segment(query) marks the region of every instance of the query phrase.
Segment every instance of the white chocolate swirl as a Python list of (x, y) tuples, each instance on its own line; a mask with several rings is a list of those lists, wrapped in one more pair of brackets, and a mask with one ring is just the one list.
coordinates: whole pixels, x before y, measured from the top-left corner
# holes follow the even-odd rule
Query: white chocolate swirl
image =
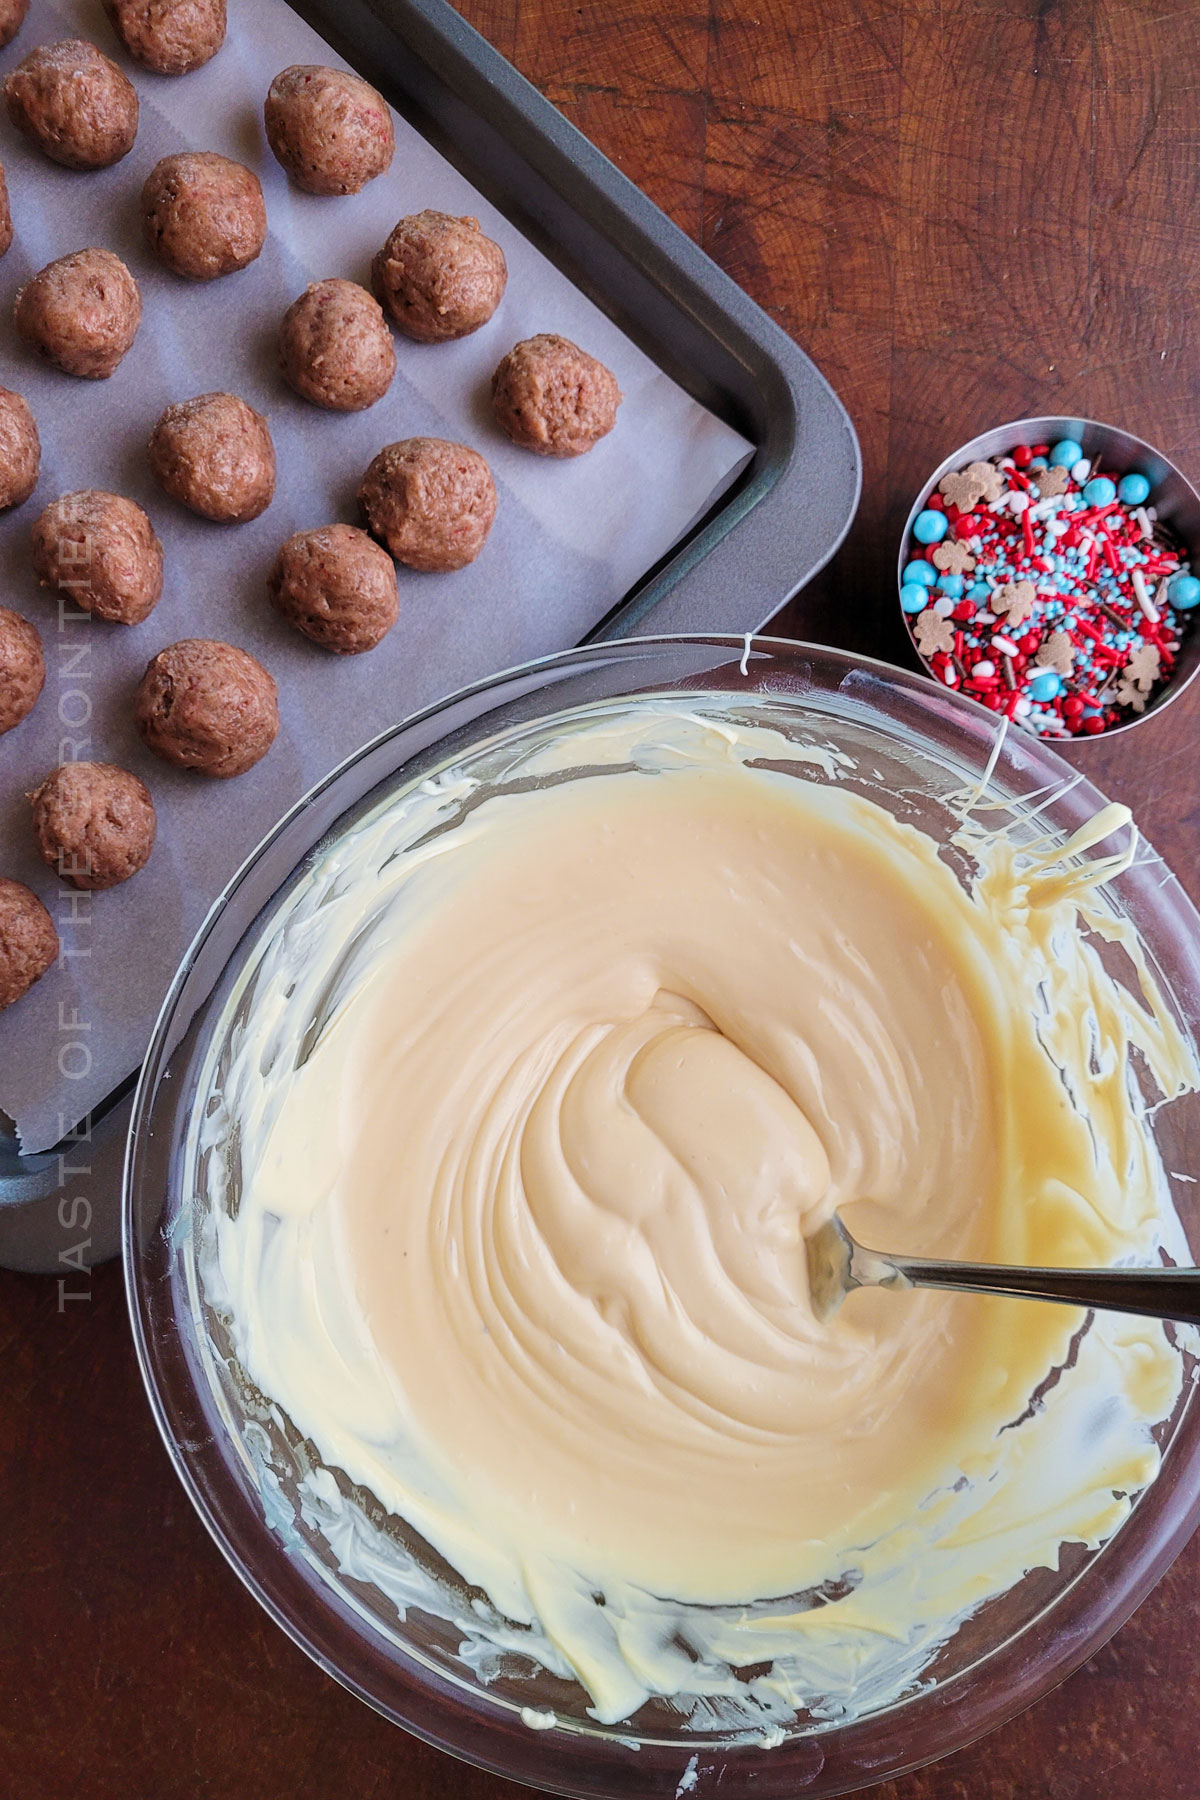
[[(661, 702), (573, 733), (557, 760), (594, 773), (485, 798), (447, 831), (426, 831), (471, 784), (401, 797), (328, 851), (269, 932), (208, 1141), (239, 1133), (241, 1203), (217, 1224), (220, 1273), (243, 1366), (335, 1466), (411, 1523), (511, 1620), (534, 1623), (607, 1720), (625, 1718), (650, 1694), (736, 1691), (732, 1667), (775, 1660), (756, 1693), (863, 1707), (902, 1690), (956, 1621), (1069, 1540), (1100, 1541), (1156, 1466), (1148, 1425), (1171, 1408), (1179, 1378), (1176, 1354), (1156, 1325), (1100, 1327), (1046, 1410), (1010, 1432), (1080, 1324), (1071, 1310), (912, 1293), (855, 1295), (831, 1325), (817, 1325), (808, 1303), (803, 1238), (836, 1207), (863, 1241), (900, 1252), (1081, 1264), (1149, 1254), (1165, 1228), (1162, 1175), (1127, 1061), (1136, 1044), (1165, 1095), (1195, 1084), (1195, 1063), (1154, 988), (1141, 1008), (1106, 974), (1080, 920), (1124, 930), (1090, 895), (1095, 868), (973, 833), (979, 875), (968, 892), (926, 837), (839, 784), (746, 766), (767, 745), (779, 761), (798, 754), (783, 738), (697, 718)], [(815, 1611), (787, 1599), (852, 1572), (854, 1592)], [(679, 754), (638, 767), (640, 747), (667, 739)], [(1101, 1389), (1111, 1405), (1103, 1428), (1084, 1422)]]

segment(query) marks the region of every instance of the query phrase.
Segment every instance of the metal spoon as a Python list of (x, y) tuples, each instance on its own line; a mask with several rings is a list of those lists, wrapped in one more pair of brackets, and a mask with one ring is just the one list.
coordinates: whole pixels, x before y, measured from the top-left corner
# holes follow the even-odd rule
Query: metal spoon
[(835, 1213), (806, 1243), (811, 1302), (818, 1320), (830, 1319), (850, 1291), (868, 1286), (897, 1290), (917, 1287), (1035, 1299), (1200, 1324), (1200, 1268), (1085, 1270), (979, 1264), (887, 1255), (860, 1246)]

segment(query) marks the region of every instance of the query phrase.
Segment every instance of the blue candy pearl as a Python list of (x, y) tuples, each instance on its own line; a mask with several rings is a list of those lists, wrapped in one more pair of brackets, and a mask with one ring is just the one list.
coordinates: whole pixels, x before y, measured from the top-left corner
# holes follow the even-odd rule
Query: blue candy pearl
[(1083, 498), (1088, 505), (1098, 507), (1107, 505), (1115, 499), (1117, 490), (1114, 483), (1108, 477), (1094, 477), (1083, 487)]
[(1044, 456), (1037, 456), (1032, 459), (1029, 465), (1029, 473), (1045, 470), (1048, 465), (1047, 460)]
[(1070, 468), (1081, 459), (1083, 454), (1082, 447), (1077, 441), (1066, 439), (1061, 441), (1052, 448), (1049, 460), (1051, 466)]
[(1171, 578), (1168, 587), (1168, 597), (1174, 607), (1184, 610), (1189, 610), (1200, 603), (1200, 580), (1190, 574), (1180, 573)]
[(1031, 698), (1039, 703), (1051, 701), (1062, 691), (1063, 684), (1058, 674), (1053, 669), (1042, 669), (1033, 674), (1028, 680), (1028, 692)]
[(976, 601), (989, 599), (991, 590), (986, 582), (976, 580), (968, 590), (968, 597)]
[(937, 582), (937, 588), (946, 596), (956, 599), (962, 598), (965, 584), (962, 576), (947, 572), (940, 575)]
[(925, 509), (918, 514), (912, 528), (914, 537), (923, 544), (936, 544), (943, 539), (948, 528), (948, 521), (943, 513), (933, 509)]
[(937, 572), (931, 563), (922, 559), (916, 559), (909, 562), (903, 570), (902, 580), (905, 584), (918, 583), (926, 587), (933, 587), (937, 579)]
[(924, 610), (929, 602), (930, 592), (925, 585), (915, 582), (904, 583), (900, 590), (900, 603), (905, 613), (918, 613)]
[(1150, 483), (1147, 477), (1140, 472), (1134, 471), (1125, 475), (1117, 485), (1117, 494), (1120, 500), (1126, 504), (1135, 507), (1140, 506), (1148, 499), (1150, 492)]

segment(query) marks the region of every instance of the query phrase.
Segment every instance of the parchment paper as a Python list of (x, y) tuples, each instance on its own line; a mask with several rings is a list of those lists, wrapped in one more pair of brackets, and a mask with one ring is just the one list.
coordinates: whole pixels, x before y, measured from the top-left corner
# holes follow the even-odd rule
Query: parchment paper
[[(64, 951), (60, 964), (0, 1019), (0, 1107), (15, 1119), (25, 1151), (49, 1147), (139, 1063), (168, 980), (213, 897), (266, 830), (313, 782), (370, 736), (458, 686), (527, 658), (574, 644), (709, 506), (748, 458), (751, 446), (689, 398), (399, 117), (393, 168), (353, 198), (313, 198), (291, 188), (264, 144), (260, 106), (272, 76), (289, 63), (340, 61), (281, 0), (233, 1), (228, 43), (206, 68), (176, 81), (147, 75), (124, 59), (97, 3), (41, 0), (0, 60), (2, 74), (39, 42), (86, 35), (125, 66), (139, 93), (142, 120), (133, 152), (113, 169), (82, 175), (46, 163), (0, 118), (0, 150), (10, 190), (17, 241), (0, 265), (0, 382), (26, 394), (38, 422), (44, 451), (37, 494), (18, 513), (0, 516), (0, 598), (38, 623), (47, 655), (47, 687), (33, 715), (0, 741), (0, 871), (32, 885), (53, 913)], [(384, 443), (419, 433), (471, 442), (489, 458), (500, 495), (498, 518), (483, 553), (470, 569), (444, 578), (400, 571), (401, 619), (382, 646), (362, 657), (336, 658), (286, 628), (269, 609), (263, 583), (278, 546), (293, 530), (355, 515), (354, 494), (364, 467)], [(368, 283), (370, 258), (398, 217), (425, 207), (475, 215), (506, 251), (508, 295), (490, 324), (459, 344), (423, 347), (397, 337), (398, 373), (388, 396), (367, 412), (341, 417), (293, 398), (275, 373), (275, 336), (282, 312), (310, 281), (335, 274)], [(175, 771), (145, 753), (130, 724), (130, 697), (146, 661), (162, 646), (187, 635), (229, 639), (259, 656), (278, 680), (283, 728), (268, 757), (246, 776), (220, 783)], [(56, 495), (86, 485), (126, 492), (146, 507), (165, 546), (167, 585), (155, 613), (135, 629), (60, 614), (57, 598), (40, 593), (28, 562), (29, 531), (39, 511)], [(275, 502), (252, 524), (226, 528), (197, 519), (165, 500), (146, 470), (145, 440), (168, 402), (221, 387), (240, 393), (270, 417), (280, 471)], [(247, 270), (210, 284), (185, 284), (156, 263), (141, 242), (140, 184), (159, 157), (185, 147), (217, 150), (250, 164), (262, 179), (272, 229), (260, 259)], [(159, 838), (149, 866), (124, 887), (90, 897), (67, 890), (33, 852), (25, 792), (63, 759), (117, 760), (146, 779), (158, 806)], [(143, 290), (144, 321), (134, 346), (110, 381), (85, 383), (44, 368), (23, 350), (11, 324), (12, 297), (22, 281), (53, 258), (95, 243), (125, 258)], [(497, 430), (487, 409), (488, 376), (512, 343), (541, 329), (567, 334), (614, 369), (625, 397), (613, 436), (584, 458), (559, 464), (515, 449)]]

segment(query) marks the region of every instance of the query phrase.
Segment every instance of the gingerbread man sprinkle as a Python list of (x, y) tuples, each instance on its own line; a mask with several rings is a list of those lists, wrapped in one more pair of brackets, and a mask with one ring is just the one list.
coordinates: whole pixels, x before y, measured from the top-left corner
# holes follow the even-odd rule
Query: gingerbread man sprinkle
[(1138, 683), (1124, 678), (1117, 686), (1114, 697), (1119, 705), (1128, 706), (1137, 714), (1144, 712), (1147, 703), (1148, 695)]
[(1039, 495), (1043, 499), (1058, 497), (1066, 493), (1070, 484), (1070, 478), (1067, 470), (1057, 465), (1037, 471), (1033, 476)]
[(1057, 630), (1050, 635), (1037, 650), (1034, 660), (1036, 667), (1053, 671), (1061, 676), (1071, 674), (1074, 648), (1070, 634), (1064, 630)]
[(917, 617), (914, 627), (914, 635), (921, 654), (928, 657), (940, 651), (951, 652), (954, 642), (954, 632), (951, 623), (929, 606)]
[(1009, 628), (1013, 628), (1025, 622), (1032, 614), (1037, 596), (1034, 583), (1027, 579), (1014, 582), (1005, 582), (994, 590), (990, 598), (990, 606), (993, 613), (1006, 615), (1006, 623)]
[(1000, 470), (990, 462), (976, 461), (960, 472), (947, 474), (939, 483), (939, 490), (946, 501), (964, 511), (968, 511), (982, 501), (992, 502), (998, 499), (1004, 488), (1004, 481)]
[(1161, 653), (1155, 645), (1143, 643), (1130, 655), (1123, 672), (1127, 682), (1143, 692), (1148, 691), (1160, 677)]
[(958, 541), (946, 541), (939, 544), (932, 552), (931, 559), (934, 565), (939, 571), (950, 574), (963, 575), (975, 569), (975, 559), (969, 552), (964, 544)]

